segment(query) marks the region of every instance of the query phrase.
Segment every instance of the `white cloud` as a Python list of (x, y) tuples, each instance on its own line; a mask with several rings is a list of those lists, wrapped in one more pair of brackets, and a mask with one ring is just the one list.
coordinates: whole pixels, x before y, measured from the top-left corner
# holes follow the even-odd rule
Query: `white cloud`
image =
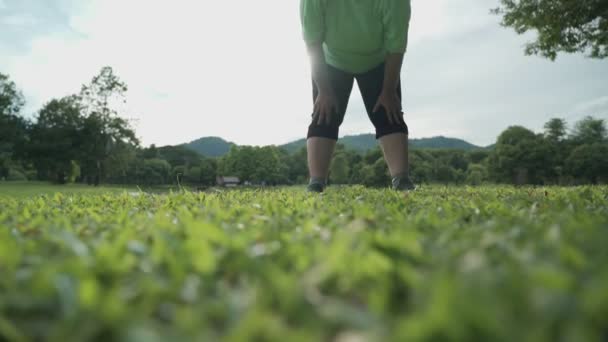
[[(145, 144), (176, 144), (207, 135), (221, 136), (241, 144), (277, 144), (305, 136), (311, 108), (311, 90), (308, 62), (300, 32), (297, 0), (276, 0), (258, 1), (236, 0), (211, 2), (188, 0), (176, 0), (169, 3), (158, 0), (54, 0), (38, 11), (56, 13), (43, 21), (45, 27), (36, 29), (26, 38), (3, 37), (0, 30), (0, 64), (23, 90), (29, 103), (28, 111), (33, 112), (49, 99), (75, 93), (105, 65), (111, 65), (129, 86), (129, 110), (127, 116), (137, 119), (137, 131)], [(403, 76), (408, 121), (413, 137), (452, 135), (468, 139), (479, 145), (489, 144), (508, 124), (520, 124), (537, 127), (558, 112), (603, 96), (608, 72), (601, 63), (577, 57), (568, 57), (552, 63), (533, 57), (523, 57), (522, 46), (525, 40), (511, 32), (498, 27), (499, 18), (490, 15), (487, 0), (413, 0), (413, 16), (410, 45)], [(373, 132), (357, 89), (352, 94), (342, 134)], [(25, 44), (18, 54), (14, 46), (18, 44)]]
[[(36, 18), (32, 14), (28, 13), (22, 14), (16, 14), (12, 15), (4, 16), (0, 19), (0, 24), (3, 25), (11, 26), (14, 28), (24, 28), (32, 26), (36, 24), (37, 22)], [(3, 4), (0, 2), (0, 9), (2, 9)]]
[(586, 116), (594, 116), (592, 117), (608, 120), (608, 96), (602, 96), (594, 98), (588, 99), (577, 104), (571, 109), (567, 118), (571, 120), (577, 120)]
[(579, 112), (592, 112), (597, 110), (602, 111), (606, 111), (608, 107), (608, 96), (600, 96), (602, 97), (595, 98), (578, 104), (574, 107), (574, 111)]
[(459, 35), (485, 27), (489, 24), (496, 24), (501, 20), (497, 17), (490, 14), (490, 8), (487, 0), (461, 0), (457, 1), (449, 0), (412, 0), (412, 17), (410, 31), (410, 41), (414, 46), (424, 40), (443, 39)]
[[(296, 3), (276, 0), (262, 3), (244, 1), (215, 3), (212, 7), (203, 2), (182, 0), (169, 4), (158, 1), (91, 1), (70, 19), (70, 26), (78, 35), (53, 35), (36, 38), (31, 42), (29, 55), (11, 61), (14, 78), (25, 87), (27, 97), (35, 100), (35, 107), (52, 97), (65, 95), (78, 90), (80, 84), (87, 82), (103, 65), (111, 65), (130, 86), (129, 98), (133, 116), (139, 120), (138, 132), (146, 143), (176, 143), (206, 135), (219, 135), (243, 143), (271, 144), (304, 135), (310, 109), (310, 87), (307, 58), (300, 37)], [(259, 15), (251, 15), (254, 11), (266, 13), (263, 21)], [(299, 134), (293, 128), (295, 122), (302, 128)], [(266, 132), (255, 127), (266, 127)]]

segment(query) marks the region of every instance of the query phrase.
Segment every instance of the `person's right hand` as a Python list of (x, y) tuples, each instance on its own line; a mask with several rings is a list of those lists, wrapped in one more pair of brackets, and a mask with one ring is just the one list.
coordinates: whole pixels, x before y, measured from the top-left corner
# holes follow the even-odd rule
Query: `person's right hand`
[(337, 98), (333, 92), (320, 92), (317, 96), (314, 104), (313, 113), (313, 120), (317, 122), (318, 125), (323, 125), (324, 124), (330, 125), (332, 118), (332, 116), (337, 114), (338, 110), (338, 103)]

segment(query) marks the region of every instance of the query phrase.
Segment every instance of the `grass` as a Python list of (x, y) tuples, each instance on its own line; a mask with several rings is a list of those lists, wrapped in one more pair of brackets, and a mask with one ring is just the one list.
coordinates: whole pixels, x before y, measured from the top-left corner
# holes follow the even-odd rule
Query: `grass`
[(84, 195), (91, 195), (107, 193), (112, 193), (117, 194), (127, 190), (137, 189), (135, 187), (105, 186), (101, 186), (97, 187), (79, 184), (59, 185), (43, 182), (31, 182), (0, 182), (0, 196), (19, 198), (28, 198), (33, 196), (46, 195), (52, 195), (58, 193), (69, 195), (73, 195), (77, 194)]
[(357, 187), (331, 188), (321, 196), (308, 194), (299, 188), (201, 193), (180, 192), (165, 195), (117, 193), (60, 193), (29, 197), (0, 196), (0, 340), (19, 341), (216, 341), (603, 341), (608, 334), (608, 187), (548, 188), (476, 187), (427, 187), (409, 195)]
[(0, 196), (19, 198), (28, 198), (33, 196), (48, 195), (53, 195), (59, 193), (67, 195), (91, 195), (114, 194), (120, 194), (124, 192), (139, 192), (139, 191), (160, 193), (173, 191), (177, 191), (178, 188), (174, 186), (166, 186), (144, 187), (140, 188), (136, 186), (116, 185), (111, 185), (93, 186), (82, 184), (73, 184), (61, 185), (44, 182), (36, 182), (28, 181), (26, 182), (0, 182)]

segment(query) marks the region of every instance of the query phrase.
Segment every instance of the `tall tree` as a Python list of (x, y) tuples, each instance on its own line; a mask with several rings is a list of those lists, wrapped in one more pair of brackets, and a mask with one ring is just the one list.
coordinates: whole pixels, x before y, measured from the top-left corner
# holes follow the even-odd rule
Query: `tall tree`
[(15, 83), (6, 75), (0, 73), (0, 115), (5, 116), (18, 115), (25, 103), (22, 93), (18, 90)]
[(83, 125), (83, 133), (86, 138), (83, 142), (82, 149), (85, 153), (82, 162), (82, 171), (88, 181), (98, 184), (103, 176), (103, 164), (117, 148), (124, 148), (125, 144), (139, 145), (139, 142), (129, 122), (120, 116), (120, 109), (126, 102), (127, 85), (116, 76), (111, 67), (104, 67), (92, 80), (88, 85), (83, 85), (79, 97), (85, 117)]
[(31, 138), (27, 149), (27, 155), (36, 168), (41, 179), (49, 179), (62, 184), (73, 177), (72, 173), (74, 169), (73, 162), (83, 158), (81, 147), (83, 137), (81, 133), (84, 117), (83, 119), (77, 97), (69, 96), (58, 100), (54, 99), (44, 105), (37, 115), (36, 122), (32, 125), (30, 134)]
[(546, 138), (553, 142), (557, 142), (561, 141), (565, 139), (567, 135), (567, 124), (565, 120), (560, 118), (554, 118), (544, 124), (544, 130), (545, 128), (544, 134)]
[(22, 94), (17, 88), (16, 84), (6, 75), (0, 73), (0, 178), (7, 178), (9, 171), (9, 166), (17, 154), (22, 148), (26, 141), (26, 136), (27, 122), (20, 116), (20, 112), (25, 102)]
[(122, 142), (114, 145), (112, 151), (103, 162), (103, 169), (106, 170), (106, 180), (113, 183), (125, 184), (129, 182), (129, 171), (135, 166), (137, 155), (137, 151), (136, 146)]
[(552, 183), (560, 183), (564, 173), (564, 168), (565, 160), (568, 156), (570, 152), (570, 145), (567, 140), (567, 124), (564, 119), (554, 118), (544, 124), (544, 139), (548, 149), (547, 156), (547, 163), (546, 168), (547, 172), (546, 176), (548, 181)]
[(535, 134), (531, 131), (521, 126), (512, 126), (507, 129), (499, 136), (495, 147), (488, 160), (489, 172), (494, 181), (509, 183), (543, 183), (548, 173), (547, 168), (549, 164), (547, 161), (548, 154), (548, 146), (544, 141), (542, 137)]
[(587, 144), (600, 143), (605, 141), (608, 136), (606, 124), (605, 120), (601, 119), (596, 119), (590, 116), (584, 118), (575, 124), (571, 137), (572, 141), (576, 144)]
[(503, 16), (502, 25), (513, 28), (519, 35), (531, 31), (537, 31), (537, 39), (527, 44), (525, 51), (527, 55), (536, 54), (554, 60), (559, 52), (571, 53), (582, 52), (593, 58), (608, 58), (608, 1), (604, 0), (501, 0), (501, 5), (492, 12)]
[(608, 181), (608, 143), (595, 143), (591, 144), (585, 144), (575, 147), (566, 161), (566, 168), (568, 172), (577, 182), (584, 183), (597, 183), (601, 180)]

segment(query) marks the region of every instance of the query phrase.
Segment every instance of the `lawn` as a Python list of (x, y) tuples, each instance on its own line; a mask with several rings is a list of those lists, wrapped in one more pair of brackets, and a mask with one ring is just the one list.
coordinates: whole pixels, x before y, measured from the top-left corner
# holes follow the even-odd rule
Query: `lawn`
[(85, 195), (109, 193), (120, 193), (127, 190), (137, 189), (133, 187), (130, 188), (117, 186), (101, 186), (97, 187), (79, 184), (60, 185), (43, 182), (0, 182), (0, 196), (19, 198), (25, 198), (42, 195), (51, 195), (57, 193), (62, 193), (68, 195), (73, 195), (78, 194)]
[(431, 186), (408, 195), (363, 187), (332, 187), (323, 195), (310, 195), (300, 188), (147, 194), (114, 189), (100, 193), (41, 191), (27, 192), (36, 196), (0, 196), (0, 341), (365, 341), (606, 341), (608, 334), (608, 187), (546, 188), (521, 188), (490, 186), (476, 188)]
[(0, 196), (6, 196), (16, 198), (25, 198), (42, 195), (52, 195), (58, 193), (69, 195), (83, 195), (118, 194), (125, 192), (137, 192), (141, 191), (148, 192), (168, 192), (172, 190), (177, 190), (177, 187), (172, 187), (168, 186), (162, 187), (141, 187), (121, 185), (114, 185), (92, 186), (81, 184), (75, 184), (61, 185), (44, 182), (0, 182)]

